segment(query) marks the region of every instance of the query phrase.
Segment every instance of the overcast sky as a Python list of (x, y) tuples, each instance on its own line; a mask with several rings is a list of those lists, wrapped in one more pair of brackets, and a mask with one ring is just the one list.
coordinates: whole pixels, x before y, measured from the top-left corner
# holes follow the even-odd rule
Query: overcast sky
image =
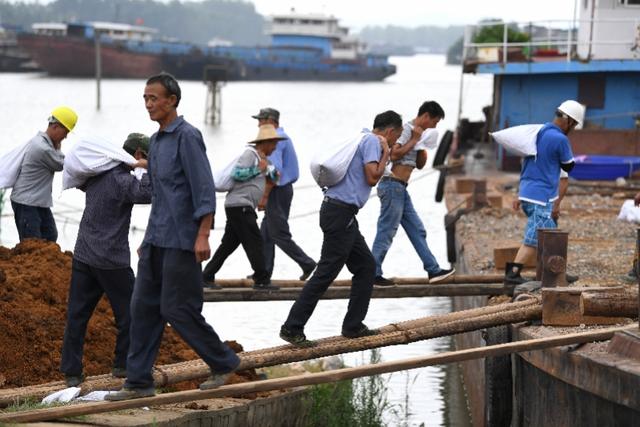
[(386, 1), (376, 0), (252, 0), (258, 12), (264, 15), (286, 12), (293, 8), (298, 12), (323, 12), (339, 18), (342, 24), (358, 29), (368, 25), (396, 25), (403, 26), (438, 25), (443, 26), (475, 23), (484, 18), (500, 18), (510, 21), (520, 21), (524, 22), (556, 19), (573, 20), (575, 0), (402, 0)]

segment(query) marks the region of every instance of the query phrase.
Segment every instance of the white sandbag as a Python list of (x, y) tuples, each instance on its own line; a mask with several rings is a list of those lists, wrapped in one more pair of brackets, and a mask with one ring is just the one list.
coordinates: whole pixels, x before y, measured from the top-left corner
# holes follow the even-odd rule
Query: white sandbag
[(529, 156), (535, 156), (537, 153), (537, 148), (536, 144), (537, 138), (537, 134), (544, 125), (542, 124), (530, 124), (511, 127), (495, 132), (490, 133), (494, 140), (508, 151), (513, 154), (524, 157)]
[(24, 157), (30, 142), (25, 142), (25, 143), (11, 150), (0, 157), (0, 189), (10, 188), (13, 187), (19, 175)]
[(41, 403), (44, 404), (49, 404), (57, 402), (64, 403), (69, 402), (74, 399), (79, 395), (81, 391), (81, 387), (68, 387), (70, 388), (63, 389), (48, 395), (48, 396), (44, 397)]
[(431, 128), (423, 131), (420, 139), (414, 147), (414, 151), (422, 150), (433, 149), (437, 148), (438, 144), (438, 132), (435, 128)]
[(83, 396), (77, 398), (77, 400), (82, 401), (104, 401), (106, 396), (107, 395), (111, 393), (110, 391), (93, 391)]
[(617, 219), (630, 222), (640, 223), (640, 207), (636, 207), (634, 204), (634, 200), (629, 199), (624, 201)]
[(95, 136), (85, 137), (75, 144), (65, 156), (63, 172), (63, 190), (70, 188), (82, 186), (88, 179), (101, 173), (109, 170), (117, 166), (121, 163), (132, 165), (137, 162), (135, 158), (128, 153), (121, 147), (113, 144), (105, 139)]
[(241, 154), (236, 157), (223, 168), (218, 170), (213, 170), (213, 176), (215, 188), (216, 192), (228, 192), (233, 188), (234, 182), (232, 175), (233, 170), (242, 155), (247, 148), (253, 151), (256, 156), (258, 163), (260, 159), (259, 155), (254, 147), (250, 145), (247, 145)]
[(361, 132), (355, 137), (328, 148), (324, 147), (315, 153), (311, 160), (310, 165), (311, 174), (316, 182), (320, 187), (329, 187), (334, 185), (341, 181), (347, 173), (348, 167), (358, 149), (360, 143), (368, 133)]

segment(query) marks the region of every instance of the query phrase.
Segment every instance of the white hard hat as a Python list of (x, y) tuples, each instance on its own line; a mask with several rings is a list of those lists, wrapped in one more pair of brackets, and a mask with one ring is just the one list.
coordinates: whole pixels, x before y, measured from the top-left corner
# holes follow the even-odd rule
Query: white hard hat
[(580, 125), (583, 123), (585, 112), (586, 107), (576, 101), (572, 100), (566, 100), (558, 106), (557, 110), (565, 114), (574, 120)]

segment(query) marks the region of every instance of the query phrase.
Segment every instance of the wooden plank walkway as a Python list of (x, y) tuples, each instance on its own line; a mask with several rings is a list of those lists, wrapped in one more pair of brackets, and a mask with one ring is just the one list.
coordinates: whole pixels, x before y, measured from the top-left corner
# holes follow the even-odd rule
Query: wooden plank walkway
[[(372, 298), (379, 298), (437, 297), (449, 296), (496, 295), (508, 294), (513, 288), (495, 283), (490, 284), (458, 283), (460, 284), (414, 285), (401, 285), (391, 288), (374, 288)], [(204, 302), (243, 301), (290, 301), (295, 300), (301, 291), (302, 287), (284, 287), (276, 291), (255, 290), (251, 288), (225, 288), (218, 290), (204, 289)], [(330, 286), (321, 299), (349, 299), (350, 288), (345, 286)]]

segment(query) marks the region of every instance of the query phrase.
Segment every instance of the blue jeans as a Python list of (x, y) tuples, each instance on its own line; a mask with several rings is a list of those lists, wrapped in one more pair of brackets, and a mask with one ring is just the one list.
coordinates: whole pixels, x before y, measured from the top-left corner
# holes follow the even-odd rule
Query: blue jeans
[(401, 224), (422, 262), (424, 270), (431, 274), (437, 273), (441, 270), (437, 261), (429, 249), (426, 238), (427, 234), (424, 226), (414, 208), (409, 194), (405, 186), (400, 182), (394, 180), (384, 179), (378, 183), (377, 190), (381, 205), (380, 215), (378, 219), (376, 236), (372, 247), (372, 251), (376, 264), (376, 276), (382, 276), (382, 264), (399, 226)]
[(58, 234), (54, 218), (50, 209), (40, 207), (25, 205), (11, 201), (12, 207), (14, 213), (15, 221), (20, 241), (29, 238), (37, 238), (44, 239), (49, 241), (56, 242)]
[(521, 205), (523, 211), (528, 217), (524, 235), (523, 244), (532, 247), (537, 248), (537, 231), (539, 228), (552, 229), (558, 228), (556, 222), (551, 218), (551, 214), (553, 206), (553, 202), (548, 202), (545, 206), (522, 200)]

